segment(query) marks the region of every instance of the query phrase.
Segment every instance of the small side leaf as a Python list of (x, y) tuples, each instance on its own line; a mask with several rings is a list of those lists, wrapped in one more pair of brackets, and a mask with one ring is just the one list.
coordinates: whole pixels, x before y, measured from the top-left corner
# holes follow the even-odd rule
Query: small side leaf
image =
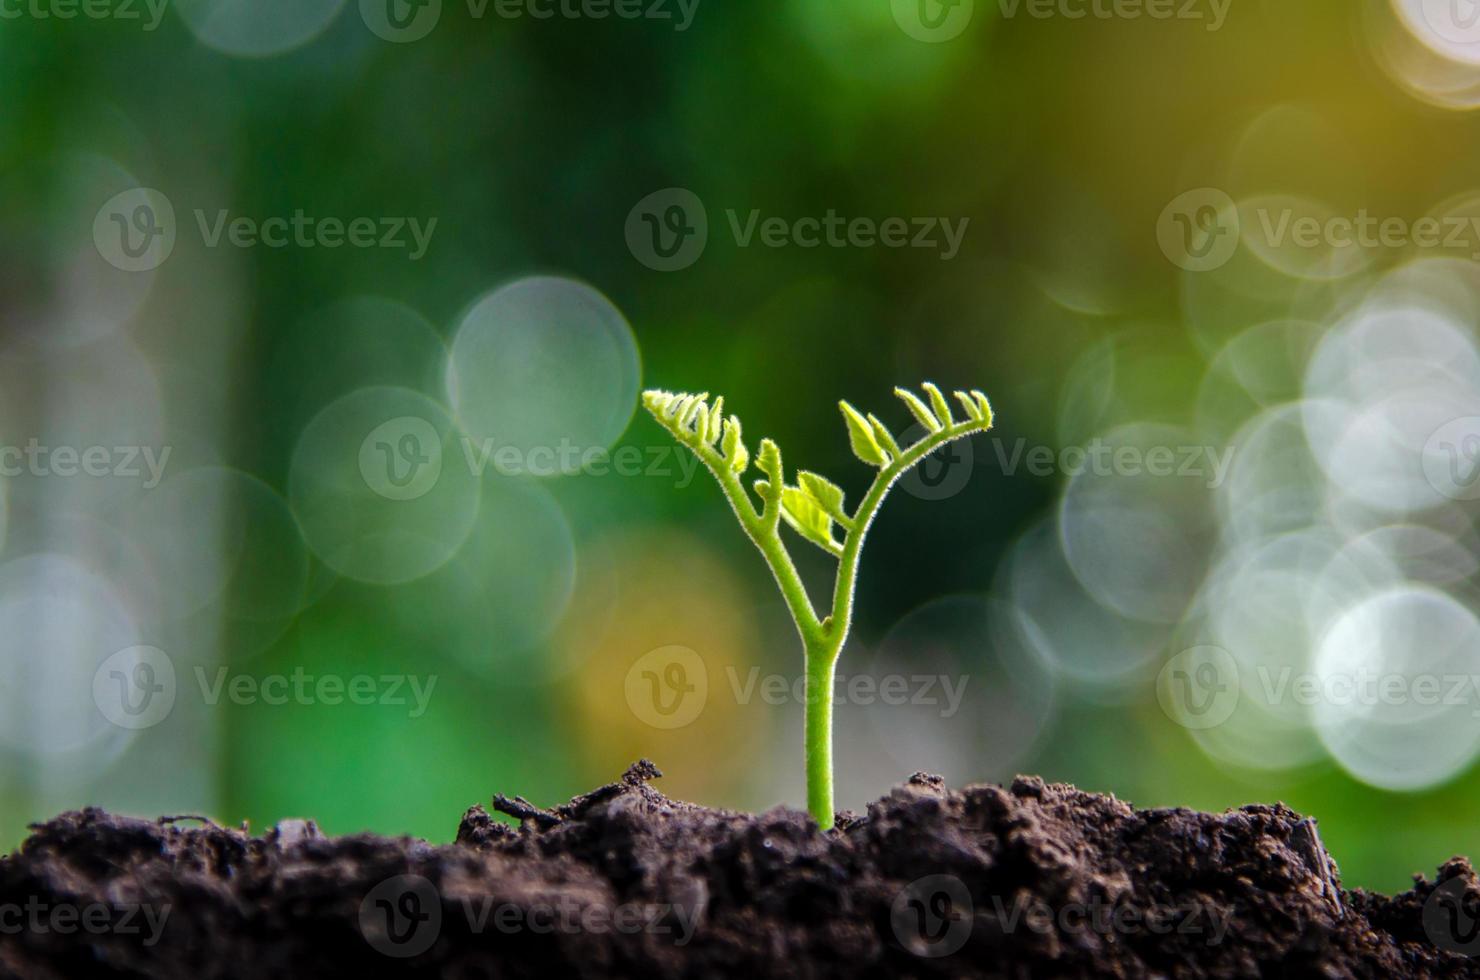
[(850, 527), (852, 523), (844, 509), (844, 490), (820, 475), (807, 471), (799, 471), (797, 475), (799, 487), (813, 498), (826, 514), (846, 527)]
[(917, 420), (930, 433), (935, 433), (941, 430), (942, 424), (920, 398), (908, 389), (896, 388), (894, 392), (906, 405)]
[(712, 407), (709, 411), (707, 423), (703, 435), (703, 440), (707, 445), (712, 445), (719, 439), (722, 429), (724, 401), (723, 395), (717, 397)]
[(955, 391), (954, 396), (966, 412), (969, 418), (974, 422), (981, 423), (983, 420), (980, 409), (968, 394), (961, 391)]
[(782, 515), (790, 526), (806, 539), (834, 555), (841, 551), (832, 537), (832, 518), (824, 511), (815, 497), (798, 487), (784, 487), (782, 498)]
[(983, 424), (986, 429), (992, 426), (994, 417), (992, 408), (986, 395), (979, 390), (972, 390), (971, 394), (983, 415)]
[(705, 410), (708, 393), (695, 396), (690, 396), (693, 400), (686, 405), (684, 410), (680, 417), (680, 424), (682, 428), (691, 429), (695, 421), (700, 417), (700, 413)]
[(889, 429), (872, 413), (866, 416), (876, 440), (892, 457), (896, 458), (901, 455), (900, 448)]
[(861, 461), (877, 467), (883, 467), (888, 465), (890, 458), (879, 444), (870, 425), (860, 413), (845, 401), (839, 403), (848, 428), (852, 450)]
[(923, 382), (922, 387), (926, 392), (937, 416), (945, 427), (951, 426), (954, 422), (948, 402), (937, 386), (930, 382)]

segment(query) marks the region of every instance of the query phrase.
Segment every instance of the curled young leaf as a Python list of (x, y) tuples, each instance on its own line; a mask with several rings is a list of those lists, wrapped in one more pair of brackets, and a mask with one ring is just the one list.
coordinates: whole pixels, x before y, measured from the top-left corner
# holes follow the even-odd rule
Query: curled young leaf
[(768, 493), (762, 493), (763, 498), (769, 501), (779, 498), (780, 488), (784, 485), (783, 466), (779, 448), (775, 442), (768, 438), (762, 440), (757, 459), (757, 467), (768, 477), (771, 485)]
[(730, 469), (737, 474), (743, 473), (749, 464), (749, 452), (743, 443), (741, 423), (738, 417), (732, 415), (724, 424), (724, 438), (721, 446), (724, 458)]

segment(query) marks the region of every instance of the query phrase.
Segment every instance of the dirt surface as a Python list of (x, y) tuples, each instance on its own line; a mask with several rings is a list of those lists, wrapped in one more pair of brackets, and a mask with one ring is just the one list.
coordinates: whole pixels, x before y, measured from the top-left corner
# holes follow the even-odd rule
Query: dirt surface
[(1115, 799), (1033, 779), (949, 791), (937, 777), (920, 775), (826, 834), (802, 813), (780, 809), (759, 815), (717, 811), (667, 799), (648, 783), (660, 773), (642, 761), (617, 782), (551, 810), (496, 796), (492, 808), (519, 821), (514, 828), (476, 805), (464, 816), (454, 845), (363, 835), (326, 839), (307, 821), (284, 822), (261, 838), (184, 816), (146, 822), (85, 809), (40, 825), (17, 853), (0, 861), (0, 972), (14, 977), (485, 977), (594, 976), (671, 977), (934, 976), (1049, 977), (1480, 977), (1480, 887), (1467, 861), (1456, 859), (1396, 899), (1344, 890), (1312, 822), (1282, 806), (1250, 806), (1216, 815), (1183, 810), (1136, 810)]

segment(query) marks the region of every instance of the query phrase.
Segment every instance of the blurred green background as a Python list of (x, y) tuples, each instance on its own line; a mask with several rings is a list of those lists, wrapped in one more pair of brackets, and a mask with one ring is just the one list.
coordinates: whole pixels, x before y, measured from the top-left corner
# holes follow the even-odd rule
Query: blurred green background
[[(0, 835), (13, 847), (30, 821), (91, 803), (143, 815), (196, 812), (257, 827), (304, 815), (334, 834), (367, 829), (450, 840), (464, 809), (498, 791), (553, 806), (651, 756), (670, 795), (734, 809), (803, 804), (800, 704), (743, 693), (747, 676), (797, 678), (801, 653), (766, 571), (706, 474), (693, 472), (636, 404), (641, 386), (723, 393), (752, 443), (772, 435), (791, 465), (828, 474), (858, 500), (870, 472), (849, 453), (837, 398), (907, 427), (891, 388), (926, 380), (990, 393), (998, 428), (890, 499), (865, 551), (855, 632), (843, 674), (910, 678), (911, 704), (843, 703), (837, 709), (839, 805), (858, 810), (919, 769), (962, 783), (1032, 772), (1148, 806), (1224, 807), (1280, 800), (1316, 818), (1348, 884), (1395, 891), (1455, 853), (1478, 853), (1479, 685), (1457, 706), (1260, 703), (1279, 668), (1480, 675), (1471, 502), (1423, 477), (1439, 422), (1476, 417), (1480, 234), (1459, 241), (1297, 245), (1270, 233), (1270, 216), (1468, 217), (1475, 207), (1480, 44), (1418, 0), (1237, 0), (1160, 6), (799, 0), (625, 6), (643, 17), (592, 16), (605, 7), (338, 0), (176, 0), (167, 6), (0, 0), (0, 442), (11, 448), (0, 562)], [(965, 230), (958, 249), (851, 243), (741, 240), (751, 218), (944, 219)], [(1165, 703), (1171, 658), (1201, 644), (1230, 651), (1244, 699), (1222, 724), (1201, 730)], [(703, 710), (679, 729), (633, 704), (636, 661), (673, 645), (696, 653), (709, 676)], [(1075, 472), (1059, 451), (1096, 444), (1235, 452), (1229, 471), (1177, 477)], [(701, 207), (708, 231), (666, 272), (661, 232), (693, 227)], [(33, 445), (100, 453), (92, 475), (23, 449)], [(819, 602), (828, 596), (830, 560), (793, 548)], [(560, 445), (589, 454), (578, 472), (529, 474)], [(914, 678), (966, 683), (954, 712)], [(1034, 473), (1019, 452), (1047, 446), (1057, 462)], [(1237, 249), (1203, 270), (1195, 255), (1226, 241)], [(1175, 203), (1210, 188), (1211, 211)]]

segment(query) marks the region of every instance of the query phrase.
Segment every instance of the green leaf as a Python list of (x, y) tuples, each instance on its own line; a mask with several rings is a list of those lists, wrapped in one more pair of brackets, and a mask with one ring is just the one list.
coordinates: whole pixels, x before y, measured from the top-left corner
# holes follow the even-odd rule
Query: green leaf
[(935, 413), (943, 425), (949, 427), (954, 423), (949, 404), (937, 386), (930, 382), (923, 382), (922, 387), (927, 393)]
[(705, 409), (708, 394), (704, 393), (696, 396), (689, 396), (693, 400), (686, 405), (684, 410), (680, 417), (680, 426), (685, 429), (691, 429), (695, 421)]
[(663, 411), (675, 396), (671, 393), (660, 389), (654, 389), (643, 392), (643, 403), (647, 410), (660, 419)]
[(861, 414), (845, 401), (839, 403), (848, 428), (852, 450), (861, 461), (877, 467), (883, 467), (888, 465), (890, 458), (879, 444), (870, 425)]
[(714, 404), (708, 414), (708, 419), (703, 438), (706, 444), (713, 445), (719, 438), (722, 430), (724, 399), (722, 395), (717, 397)]
[(989, 428), (993, 425), (994, 415), (989, 400), (985, 394), (979, 390), (972, 390), (971, 395), (976, 402), (983, 416), (983, 426)]
[(825, 513), (846, 527), (852, 524), (844, 508), (844, 490), (820, 475), (807, 471), (799, 471), (797, 475), (799, 487), (813, 498)]
[(911, 391), (901, 388), (896, 388), (894, 392), (906, 405), (914, 416), (929, 433), (940, 432), (942, 424), (925, 404)]
[(822, 508), (812, 495), (797, 487), (784, 487), (782, 497), (782, 515), (790, 526), (806, 539), (833, 554), (840, 553), (838, 546), (832, 537), (832, 519)]
[(966, 412), (969, 418), (974, 422), (979, 423), (983, 421), (980, 408), (976, 405), (972, 398), (962, 391), (955, 391), (954, 396)]
[(871, 413), (866, 417), (877, 441), (892, 457), (896, 458), (901, 455), (900, 449), (892, 434), (884, 424), (874, 415)]

